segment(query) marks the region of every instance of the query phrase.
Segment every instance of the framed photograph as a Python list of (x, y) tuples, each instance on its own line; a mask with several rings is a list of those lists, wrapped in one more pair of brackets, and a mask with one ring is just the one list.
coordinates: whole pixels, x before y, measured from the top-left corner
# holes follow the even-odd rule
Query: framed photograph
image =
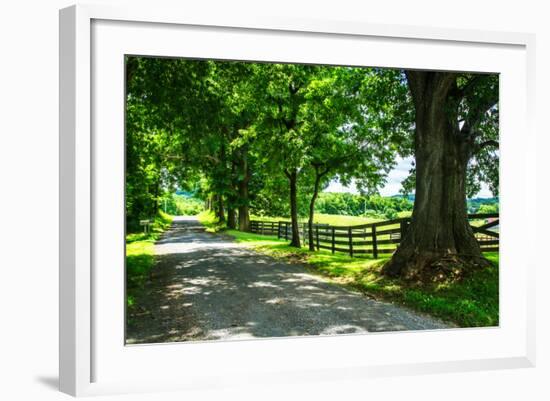
[(525, 188), (534, 187), (534, 37), (527, 34), (376, 25), (358, 22), (257, 18), (240, 20), (151, 9), (74, 6), (60, 11), (60, 390), (75, 395), (195, 389), (255, 383), (274, 383), (535, 366), (533, 244), (525, 233), (534, 227), (536, 214)]

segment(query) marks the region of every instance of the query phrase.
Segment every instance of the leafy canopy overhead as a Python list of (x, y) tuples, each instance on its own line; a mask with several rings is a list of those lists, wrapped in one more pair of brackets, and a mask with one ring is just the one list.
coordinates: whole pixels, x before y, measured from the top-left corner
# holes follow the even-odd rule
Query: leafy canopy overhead
[[(288, 190), (285, 173), (295, 169), (298, 175), (299, 200), (304, 206), (312, 190), (316, 175), (320, 175), (321, 190), (333, 179), (347, 185), (353, 181), (362, 193), (373, 194), (385, 184), (388, 172), (394, 167), (397, 156), (406, 157), (415, 154), (414, 131), (414, 108), (405, 71), (393, 69), (157, 58), (127, 56), (126, 61), (127, 94), (126, 137), (126, 177), (128, 218), (133, 221), (151, 215), (164, 195), (178, 188), (193, 188), (205, 199), (215, 192), (233, 205), (247, 204), (274, 213), (288, 211)], [(493, 146), (498, 139), (498, 102), (479, 114), (475, 112), (498, 97), (498, 75), (458, 74), (456, 79), (457, 125), (462, 135), (470, 135), (475, 145), (468, 167), (467, 186), (469, 194), (477, 192), (482, 182), (487, 183), (494, 194), (498, 194), (498, 149)], [(248, 175), (249, 199), (240, 199), (236, 188)], [(414, 187), (414, 166), (404, 184), (405, 193)]]

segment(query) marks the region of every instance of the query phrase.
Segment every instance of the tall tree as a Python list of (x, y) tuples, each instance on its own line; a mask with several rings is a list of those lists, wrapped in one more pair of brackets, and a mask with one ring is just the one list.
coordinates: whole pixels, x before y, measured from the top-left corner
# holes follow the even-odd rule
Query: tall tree
[(308, 86), (305, 96), (306, 101), (301, 112), (303, 121), (302, 136), (307, 144), (304, 157), (313, 172), (313, 182), (308, 214), (309, 249), (314, 251), (313, 226), (316, 199), (322, 186), (338, 175), (346, 184), (354, 178), (360, 181), (364, 190), (373, 191), (384, 182), (384, 177), (393, 163), (394, 155), (389, 142), (390, 135), (381, 136), (377, 126), (378, 119), (371, 118), (364, 111), (364, 100), (359, 83), (365, 79), (365, 71), (361, 68), (345, 68), (321, 67)]
[(225, 189), (227, 200), (228, 213), (232, 215), (228, 222), (229, 227), (235, 226), (233, 214), (238, 210), (239, 228), (244, 231), (248, 231), (250, 222), (248, 185), (250, 180), (252, 165), (249, 150), (254, 140), (253, 136), (249, 135), (249, 129), (257, 117), (258, 111), (255, 95), (257, 90), (252, 82), (253, 72), (257, 67), (255, 64), (239, 62), (210, 62), (211, 72), (208, 82), (209, 86), (209, 91), (215, 98), (218, 105), (215, 115), (218, 124), (227, 144), (226, 149), (227, 157), (231, 164), (227, 171), (231, 178)]
[(207, 64), (178, 59), (161, 59), (127, 56), (126, 61), (127, 95), (126, 110), (126, 183), (127, 224), (131, 227), (136, 225), (138, 219), (156, 214), (159, 202), (165, 191), (172, 191), (174, 187), (181, 183), (195, 165), (198, 139), (201, 133), (210, 131), (209, 124), (211, 120), (203, 117), (212, 113), (213, 104), (204, 85), (209, 72)]
[(434, 276), (442, 272), (487, 265), (467, 219), (466, 200), (469, 165), (475, 175), (477, 170), (471, 168), (471, 162), (477, 157), (487, 157), (488, 149), (498, 147), (498, 89), (498, 76), (489, 74), (464, 74), (448, 72), (420, 71), (405, 71), (415, 110), (415, 123), (414, 146), (416, 178), (415, 183), (415, 202), (410, 226), (397, 251), (383, 269), (386, 274), (393, 276), (415, 277), (422, 274)]
[(282, 64), (264, 64), (257, 72), (257, 83), (262, 97), (258, 99), (264, 104), (261, 121), (258, 125), (259, 135), (262, 135), (262, 144), (266, 162), (275, 169), (279, 169), (288, 180), (289, 190), (289, 199), (292, 235), (290, 245), (297, 248), (301, 246), (298, 217), (298, 182), (305, 165), (304, 156), (308, 145), (302, 134), (303, 123), (302, 112), (306, 102), (305, 95), (307, 87), (320, 67), (302, 65)]
[(402, 87), (385, 84), (392, 81), (400, 75), (397, 71), (344, 67), (323, 67), (308, 87), (307, 100), (304, 115), (304, 135), (308, 144), (306, 158), (314, 172), (313, 189), (309, 205), (309, 249), (314, 251), (313, 236), (313, 222), (316, 202), (322, 183), (337, 177), (343, 184), (348, 185), (353, 181), (362, 193), (374, 193), (385, 181), (386, 175), (394, 164), (395, 157), (402, 149), (401, 144), (409, 131), (402, 126), (408, 126), (399, 103), (393, 102), (392, 96), (403, 91)]

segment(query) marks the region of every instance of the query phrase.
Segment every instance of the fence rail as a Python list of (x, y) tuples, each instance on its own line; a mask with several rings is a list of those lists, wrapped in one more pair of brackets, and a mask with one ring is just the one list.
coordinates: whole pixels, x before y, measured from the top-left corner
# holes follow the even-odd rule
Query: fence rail
[[(410, 218), (400, 218), (391, 220), (352, 226), (333, 226), (326, 224), (313, 224), (313, 238), (315, 248), (329, 250), (333, 253), (338, 252), (348, 253), (352, 257), (356, 254), (372, 254), (375, 259), (380, 254), (394, 253), (405, 234), (410, 223)], [(499, 214), (472, 214), (468, 216), (473, 231), (483, 252), (493, 252), (499, 250)], [(250, 225), (250, 232), (265, 235), (275, 235), (279, 238), (290, 239), (292, 234), (290, 221), (267, 221), (251, 220)], [(307, 245), (309, 241), (309, 231), (307, 223), (300, 223), (299, 230), (301, 241)]]

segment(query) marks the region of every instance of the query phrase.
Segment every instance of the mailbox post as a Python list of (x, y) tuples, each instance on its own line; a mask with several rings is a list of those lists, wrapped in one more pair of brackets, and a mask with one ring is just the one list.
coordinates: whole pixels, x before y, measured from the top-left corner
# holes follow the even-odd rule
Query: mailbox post
[(149, 233), (150, 229), (151, 220), (147, 219), (143, 220), (140, 220), (140, 225), (143, 226), (144, 226), (144, 232), (145, 234)]

